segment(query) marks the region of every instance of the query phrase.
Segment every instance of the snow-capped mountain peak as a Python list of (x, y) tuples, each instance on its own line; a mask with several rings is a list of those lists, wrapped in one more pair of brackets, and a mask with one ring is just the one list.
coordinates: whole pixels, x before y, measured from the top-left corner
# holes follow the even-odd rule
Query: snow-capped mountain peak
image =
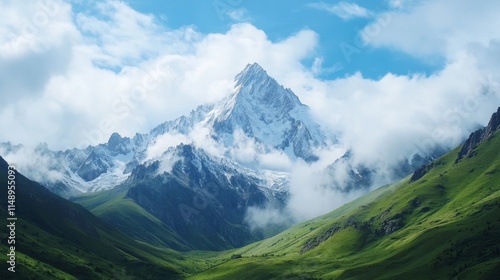
[(221, 140), (227, 145), (234, 145), (233, 134), (238, 130), (243, 131), (245, 135), (267, 146), (281, 150), (293, 158), (298, 157), (308, 160), (314, 160), (313, 148), (325, 145), (325, 137), (319, 126), (313, 119), (307, 106), (301, 103), (298, 97), (289, 89), (285, 88), (268, 75), (266, 71), (256, 63), (249, 65), (239, 74), (235, 78), (235, 89), (229, 97), (215, 105), (213, 110), (208, 115), (207, 122), (212, 128), (216, 139)]
[(243, 71), (235, 77), (236, 84), (234, 93), (231, 95), (230, 99), (235, 99), (236, 102), (230, 102), (236, 106), (241, 105), (238, 103), (248, 103), (252, 106), (254, 110), (265, 109), (270, 110), (289, 111), (296, 107), (306, 107), (290, 89), (286, 89), (275, 80), (269, 76), (265, 70), (261, 66), (256, 63), (247, 65)]

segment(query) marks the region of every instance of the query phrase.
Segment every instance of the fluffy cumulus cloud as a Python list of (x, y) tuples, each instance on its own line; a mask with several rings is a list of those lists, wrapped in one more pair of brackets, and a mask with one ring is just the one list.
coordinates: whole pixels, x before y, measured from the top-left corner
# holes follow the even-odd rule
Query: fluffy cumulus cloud
[(381, 27), (376, 27), (377, 23), (367, 26), (365, 31), (370, 30), (377, 30), (373, 36), (365, 35), (364, 39), (373, 46), (394, 48), (414, 55), (425, 56), (439, 55), (453, 59), (467, 48), (472, 43), (487, 45), (493, 40), (500, 38), (500, 31), (497, 27), (500, 23), (500, 19), (497, 12), (500, 7), (500, 2), (491, 0), (478, 2), (445, 0), (427, 1), (396, 1), (392, 0), (391, 4), (405, 7), (401, 10), (391, 11), (378, 15), (389, 19), (388, 25)]
[(2, 16), (0, 23), (0, 96), (4, 105), (12, 104), (17, 99), (22, 99), (34, 95), (41, 95), (44, 88), (53, 76), (61, 74), (67, 71), (71, 55), (71, 42), (79, 40), (78, 31), (71, 23), (70, 6), (59, 2), (41, 2), (37, 5), (22, 5), (15, 1), (2, 1)]
[[(396, 75), (389, 73), (379, 79), (367, 79), (360, 73), (333, 80), (324, 80), (316, 77), (322, 70), (322, 60), (319, 56), (311, 69), (301, 64), (306, 58), (312, 60), (319, 43), (318, 33), (305, 29), (278, 41), (269, 40), (265, 32), (248, 23), (233, 24), (225, 33), (200, 34), (194, 26), (170, 29), (158, 23), (154, 16), (139, 13), (120, 1), (103, 1), (93, 11), (76, 11), (66, 2), (55, 0), (42, 1), (36, 5), (25, 5), (17, 1), (1, 1), (2, 17), (0, 21), (0, 115), (0, 141), (28, 144), (47, 142), (51, 148), (61, 149), (105, 142), (113, 131), (130, 137), (137, 132), (146, 132), (157, 124), (187, 113), (200, 104), (216, 102), (229, 94), (233, 86), (233, 78), (248, 63), (257, 62), (282, 84), (292, 89), (312, 111), (320, 122), (338, 132), (340, 147), (354, 150), (358, 161), (389, 165), (417, 151), (426, 152), (436, 145), (452, 148), (479, 125), (485, 125), (490, 115), (500, 103), (499, 88), (500, 30), (500, 18), (496, 13), (500, 8), (500, 2), (491, 0), (478, 2), (445, 0), (423, 1), (388, 1), (390, 11), (374, 14), (354, 4), (341, 3), (334, 7), (322, 5), (343, 18), (370, 17), (372, 22), (359, 34), (364, 46), (351, 46), (361, 51), (371, 48), (385, 48), (406, 53), (426, 61), (443, 61), (442, 68), (431, 74)], [(325, 179), (304, 166), (293, 173), (289, 211), (299, 218), (307, 218), (326, 212), (350, 198), (321, 187)], [(197, 130), (187, 139), (178, 135), (164, 136), (153, 149), (163, 150), (174, 143), (190, 140), (198, 143), (215, 155), (221, 148), (206, 139), (206, 131)], [(294, 170), (295, 166), (277, 152), (272, 156), (259, 156), (260, 163), (282, 170)], [(239, 156), (255, 159), (250, 148), (255, 143), (241, 142)], [(247, 15), (242, 11), (232, 15), (237, 19)]]

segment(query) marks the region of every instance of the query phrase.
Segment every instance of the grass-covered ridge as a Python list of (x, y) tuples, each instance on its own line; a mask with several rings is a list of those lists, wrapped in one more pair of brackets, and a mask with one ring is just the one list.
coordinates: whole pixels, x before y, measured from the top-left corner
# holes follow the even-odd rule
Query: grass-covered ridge
[(109, 223), (132, 238), (136, 240), (150, 244), (154, 246), (171, 248), (180, 251), (185, 251), (191, 249), (183, 238), (177, 234), (170, 228), (157, 218), (138, 205), (131, 199), (126, 197), (127, 189), (123, 186), (115, 189), (74, 198), (73, 200), (89, 210), (98, 217)]
[[(428, 279), (496, 279), (500, 272), (500, 134), (497, 132), (478, 146), (473, 157), (464, 158), (455, 165), (459, 147), (435, 162), (429, 172), (417, 181), (410, 183), (409, 177), (394, 185), (384, 187), (323, 216), (295, 226), (274, 237), (219, 255), (225, 262), (190, 279)], [(240, 255), (243, 257), (231, 259), (231, 255)]]

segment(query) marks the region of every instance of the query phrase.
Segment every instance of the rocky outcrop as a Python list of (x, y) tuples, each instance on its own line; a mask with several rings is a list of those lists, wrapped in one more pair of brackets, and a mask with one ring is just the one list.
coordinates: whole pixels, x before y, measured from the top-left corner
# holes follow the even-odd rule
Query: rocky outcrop
[(433, 163), (429, 163), (431, 164), (424, 165), (415, 171), (410, 179), (410, 183), (418, 180), (421, 178), (431, 170), (434, 166), (434, 164)]
[(344, 225), (335, 225), (331, 227), (321, 235), (308, 240), (299, 253), (303, 254), (315, 248), (327, 240), (335, 234), (346, 228), (352, 228), (356, 230), (361, 231), (366, 233), (371, 232), (371, 227), (370, 223), (364, 222), (359, 222), (355, 217), (350, 217), (345, 221)]
[(336, 233), (340, 231), (342, 228), (338, 226), (334, 226), (321, 235), (310, 240), (306, 242), (306, 243), (301, 250), (300, 253), (303, 254), (315, 248), (328, 239)]
[(489, 122), (488, 126), (484, 129), (484, 133), (483, 140), (495, 133), (499, 128), (500, 130), (500, 106), (497, 110), (497, 112), (493, 113), (493, 114)]
[(129, 147), (131, 142), (129, 138), (125, 137), (121, 137), (118, 133), (114, 132), (110, 137), (106, 145), (109, 151), (114, 155), (122, 154), (124, 155), (130, 152), (132, 151)]
[(475, 149), (477, 145), (485, 140), (496, 132), (500, 127), (500, 106), (495, 113), (494, 112), (487, 126), (474, 132), (470, 134), (469, 138), (466, 140), (461, 149), (455, 162), (457, 163), (463, 158), (467, 156), (468, 158), (475, 156)]
[(389, 218), (384, 220), (382, 223), (381, 228), (376, 231), (377, 235), (381, 236), (385, 236), (397, 231), (398, 230), (404, 227), (404, 218), (405, 218), (403, 214), (398, 213), (393, 216)]

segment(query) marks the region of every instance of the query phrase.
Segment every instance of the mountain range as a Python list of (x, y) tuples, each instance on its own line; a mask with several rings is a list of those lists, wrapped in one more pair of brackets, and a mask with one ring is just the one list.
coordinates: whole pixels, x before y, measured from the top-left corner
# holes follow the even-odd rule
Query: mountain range
[[(291, 90), (279, 85), (258, 63), (248, 65), (235, 77), (233, 92), (218, 103), (199, 106), (188, 115), (161, 124), (145, 134), (137, 134), (130, 138), (113, 133), (107, 142), (82, 149), (71, 149), (64, 151), (52, 151), (43, 143), (33, 150), (9, 143), (0, 143), (0, 154), (19, 164), (21, 171), (54, 193), (82, 204), (97, 215), (134, 239), (160, 246), (181, 250), (201, 249), (206, 250), (219, 250), (239, 247), (277, 233), (293, 223), (293, 218), (286, 218), (284, 222), (254, 228), (247, 219), (248, 208), (285, 209), (289, 196), (291, 170), (268, 163), (271, 158), (291, 163), (298, 162), (313, 163), (318, 160), (322, 150), (336, 144), (335, 132), (321, 127), (310, 111)], [(376, 179), (380, 172), (376, 167), (353, 162), (353, 152), (349, 151), (321, 171), (334, 179), (326, 183), (328, 188), (348, 193), (353, 190), (365, 191), (380, 181)], [(429, 155), (414, 154), (404, 156), (412, 160), (404, 160), (394, 165), (386, 179), (386, 183), (402, 178), (446, 152), (440, 148)], [(347, 174), (343, 180), (337, 180), (335, 176), (339, 171)], [(142, 230), (147, 224), (148, 232)]]

